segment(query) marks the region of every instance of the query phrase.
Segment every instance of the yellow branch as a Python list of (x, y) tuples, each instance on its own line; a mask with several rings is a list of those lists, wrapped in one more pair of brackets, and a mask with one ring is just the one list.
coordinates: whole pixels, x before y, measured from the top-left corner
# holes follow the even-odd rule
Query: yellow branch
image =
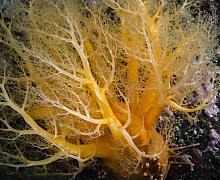
[(37, 134), (41, 136), (46, 140), (53, 144), (65, 154), (70, 156), (71, 155), (81, 158), (97, 157), (104, 158), (111, 156), (111, 157), (115, 157), (117, 156), (117, 152), (109, 148), (110, 146), (100, 143), (102, 144), (93, 144), (77, 145), (67, 142), (63, 137), (59, 137), (55, 138), (55, 136), (42, 128), (36, 123), (34, 119), (21, 108), (16, 104), (12, 101), (8, 101), (8, 105), (22, 116), (27, 124), (31, 126), (31, 127), (36, 133)]
[(168, 97), (168, 101), (167, 99), (166, 104), (177, 110), (184, 112), (194, 112), (204, 109), (205, 106), (209, 99), (210, 98), (206, 98), (201, 104), (194, 108), (185, 108), (179, 105)]

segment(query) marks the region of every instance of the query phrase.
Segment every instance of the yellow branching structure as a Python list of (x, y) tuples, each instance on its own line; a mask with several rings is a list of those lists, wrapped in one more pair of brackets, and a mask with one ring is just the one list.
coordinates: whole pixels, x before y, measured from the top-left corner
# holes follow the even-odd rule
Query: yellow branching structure
[[(70, 158), (83, 162), (93, 158), (103, 158), (105, 162), (117, 172), (128, 175), (138, 173), (148, 177), (165, 177), (169, 166), (169, 146), (171, 129), (161, 129), (159, 133), (156, 129), (159, 117), (166, 107), (170, 107), (169, 111), (176, 110), (186, 113), (192, 113), (203, 109), (213, 95), (217, 88), (212, 88), (204, 96), (198, 95), (198, 101), (190, 102), (191, 95), (197, 91), (198, 87), (202, 86), (211, 72), (215, 72), (215, 66), (209, 61), (214, 55), (213, 50), (216, 46), (215, 18), (191, 7), (197, 6), (196, 1), (186, 1), (177, 5), (174, 0), (102, 0), (31, 0), (30, 3), (22, 4), (18, 0), (9, 18), (5, 8), (1, 8), (0, 31), (0, 44), (1, 48), (0, 77), (0, 105), (2, 106), (0, 118), (1, 146), (1, 164), (14, 167), (24, 167), (46, 165), (61, 159)], [(33, 149), (46, 150), (48, 155), (28, 156), (29, 146)], [(23, 149), (18, 143), (22, 143), (28, 147)], [(168, 124), (172, 121), (163, 120)], [(213, 85), (216, 80), (212, 79)]]

